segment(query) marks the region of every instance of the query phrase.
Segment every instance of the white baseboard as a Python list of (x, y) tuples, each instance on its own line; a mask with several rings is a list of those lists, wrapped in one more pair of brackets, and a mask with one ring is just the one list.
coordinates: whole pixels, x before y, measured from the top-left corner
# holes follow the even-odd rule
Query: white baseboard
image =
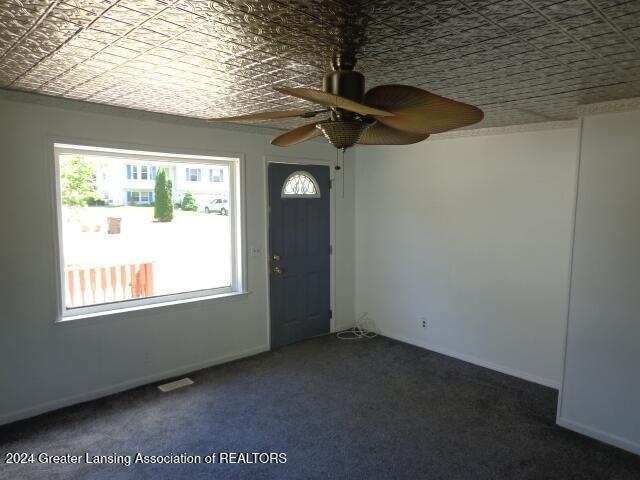
[(269, 350), (269, 345), (263, 345), (235, 353), (188, 365), (143, 377), (130, 380), (113, 385), (55, 400), (46, 402), (0, 416), (0, 425), (9, 423), (75, 404), (99, 398), (151, 383), (163, 380), (195, 371), (246, 357), (252, 356)]
[(558, 417), (556, 423), (560, 426), (569, 430), (585, 435), (635, 454), (640, 455), (640, 444), (632, 441), (598, 429), (581, 424), (581, 423), (566, 419), (567, 418)]
[(472, 356), (454, 351), (435, 345), (430, 344), (421, 340), (398, 335), (388, 332), (382, 331), (380, 334), (387, 337), (432, 351), (477, 365), (486, 368), (529, 381), (558, 390), (560, 386), (559, 382), (532, 374), (501, 365)]

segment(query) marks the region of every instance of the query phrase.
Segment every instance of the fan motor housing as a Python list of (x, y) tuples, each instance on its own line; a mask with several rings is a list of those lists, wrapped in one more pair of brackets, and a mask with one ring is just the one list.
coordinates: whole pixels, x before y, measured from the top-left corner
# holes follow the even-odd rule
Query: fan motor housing
[(365, 89), (365, 84), (364, 75), (353, 70), (337, 69), (327, 74), (323, 80), (323, 91), (341, 96), (357, 102), (361, 103), (364, 97)]

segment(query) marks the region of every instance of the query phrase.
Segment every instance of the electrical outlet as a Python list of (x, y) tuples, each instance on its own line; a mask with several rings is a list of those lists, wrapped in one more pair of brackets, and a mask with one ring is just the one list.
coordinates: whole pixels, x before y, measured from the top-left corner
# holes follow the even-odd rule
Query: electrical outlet
[(427, 321), (426, 317), (421, 317), (421, 324), (422, 328), (427, 328)]

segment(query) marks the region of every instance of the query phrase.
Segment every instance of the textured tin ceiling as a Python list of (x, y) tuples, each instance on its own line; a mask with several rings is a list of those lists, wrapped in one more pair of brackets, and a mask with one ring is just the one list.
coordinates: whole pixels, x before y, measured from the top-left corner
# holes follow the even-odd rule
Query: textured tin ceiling
[[(640, 0), (517, 0), (483, 1), (461, 0), (349, 1), (329, 0), (0, 0), (0, 87), (192, 117), (211, 117), (309, 105), (273, 91), (275, 85), (318, 87), (334, 51), (354, 51), (359, 59), (358, 69), (366, 75), (367, 88), (386, 83), (405, 83), (481, 107), (487, 115), (481, 126), (496, 126), (575, 118), (576, 105), (640, 96)], [(300, 122), (288, 121), (267, 124), (285, 128)]]

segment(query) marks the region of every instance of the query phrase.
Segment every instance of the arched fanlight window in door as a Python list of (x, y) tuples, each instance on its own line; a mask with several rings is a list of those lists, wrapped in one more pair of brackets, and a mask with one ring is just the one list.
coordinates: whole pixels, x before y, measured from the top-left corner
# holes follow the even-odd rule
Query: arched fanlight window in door
[(310, 173), (303, 171), (295, 171), (288, 176), (284, 182), (281, 194), (282, 198), (320, 198), (320, 191), (319, 186), (315, 178)]

